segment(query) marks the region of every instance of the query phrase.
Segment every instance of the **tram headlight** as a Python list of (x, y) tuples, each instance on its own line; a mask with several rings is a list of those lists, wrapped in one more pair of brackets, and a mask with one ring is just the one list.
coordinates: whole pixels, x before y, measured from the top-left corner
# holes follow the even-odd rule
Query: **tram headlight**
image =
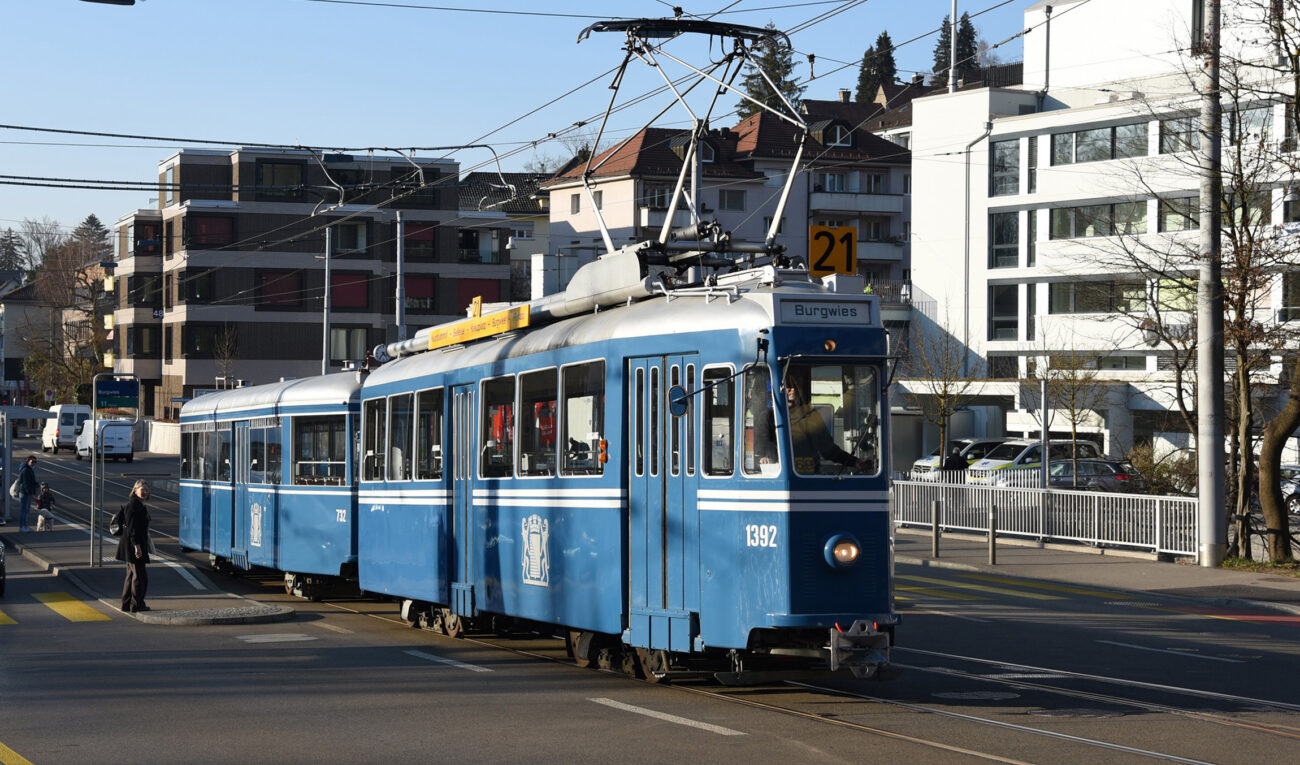
[(836, 534), (829, 539), (825, 545), (824, 552), (827, 563), (833, 568), (846, 568), (856, 564), (861, 554), (861, 547), (856, 538), (848, 534)]

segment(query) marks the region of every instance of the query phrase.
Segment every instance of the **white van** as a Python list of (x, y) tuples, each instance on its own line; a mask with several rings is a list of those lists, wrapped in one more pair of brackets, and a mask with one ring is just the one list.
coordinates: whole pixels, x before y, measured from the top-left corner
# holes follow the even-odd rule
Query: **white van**
[(58, 404), (48, 410), (55, 416), (46, 420), (42, 436), (42, 451), (56, 453), (62, 448), (75, 448), (76, 438), (79, 426), (90, 418), (90, 405)]
[(124, 459), (128, 462), (133, 462), (133, 425), (130, 421), (116, 420), (89, 420), (79, 426), (75, 444), (77, 460), (93, 456), (97, 441), (99, 452), (106, 459)]

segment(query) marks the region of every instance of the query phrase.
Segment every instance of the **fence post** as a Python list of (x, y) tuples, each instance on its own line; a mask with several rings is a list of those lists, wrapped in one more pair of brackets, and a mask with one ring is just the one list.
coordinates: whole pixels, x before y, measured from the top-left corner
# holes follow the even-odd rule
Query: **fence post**
[(988, 533), (988, 561), (990, 565), (996, 565), (996, 544), (997, 522), (997, 505), (990, 503), (988, 517), (989, 528)]
[(931, 555), (935, 558), (939, 557), (941, 531), (940, 526), (941, 502), (938, 500), (933, 500), (931, 510), (932, 532), (932, 550)]

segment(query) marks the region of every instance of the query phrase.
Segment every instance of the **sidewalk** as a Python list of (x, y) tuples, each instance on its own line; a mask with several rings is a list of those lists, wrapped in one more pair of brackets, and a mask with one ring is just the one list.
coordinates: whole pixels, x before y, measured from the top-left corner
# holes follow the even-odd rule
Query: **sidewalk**
[(994, 565), (990, 564), (987, 537), (962, 534), (944, 534), (939, 542), (939, 557), (933, 557), (930, 529), (898, 529), (895, 533), (895, 559), (896, 563), (979, 572), (997, 575), (1176, 598), (1195, 599), (1206, 604), (1231, 608), (1253, 608), (1300, 615), (1300, 577), (1229, 569), (1201, 567), (1192, 563), (1158, 561), (1153, 554), (1061, 544), (1042, 544), (1029, 540), (998, 538)]
[[(148, 566), (149, 582), (147, 600), (151, 611), (128, 614), (141, 622), (168, 625), (237, 624), (283, 621), (294, 618), (295, 610), (289, 607), (265, 605), (239, 596), (223, 592), (189, 562), (164, 552), (151, 556), (153, 560)], [(84, 524), (68, 524), (59, 516), (54, 530), (20, 532), (15, 524), (0, 526), (0, 540), (6, 545), (12, 577), (13, 560), (20, 554), (38, 566), (63, 578), (85, 594), (115, 611), (120, 608), (125, 565), (114, 559), (118, 539), (108, 536), (103, 539), (102, 566), (90, 566), (91, 548), (89, 530)]]

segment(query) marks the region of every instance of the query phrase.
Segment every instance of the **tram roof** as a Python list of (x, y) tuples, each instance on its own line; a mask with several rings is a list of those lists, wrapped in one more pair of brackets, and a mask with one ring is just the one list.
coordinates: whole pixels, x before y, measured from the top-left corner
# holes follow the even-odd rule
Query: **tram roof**
[(295, 379), (210, 393), (197, 397), (182, 406), (181, 420), (218, 418), (238, 412), (257, 412), (265, 416), (273, 416), (288, 408), (355, 405), (359, 403), (360, 376), (357, 372), (349, 371), (321, 376)]

